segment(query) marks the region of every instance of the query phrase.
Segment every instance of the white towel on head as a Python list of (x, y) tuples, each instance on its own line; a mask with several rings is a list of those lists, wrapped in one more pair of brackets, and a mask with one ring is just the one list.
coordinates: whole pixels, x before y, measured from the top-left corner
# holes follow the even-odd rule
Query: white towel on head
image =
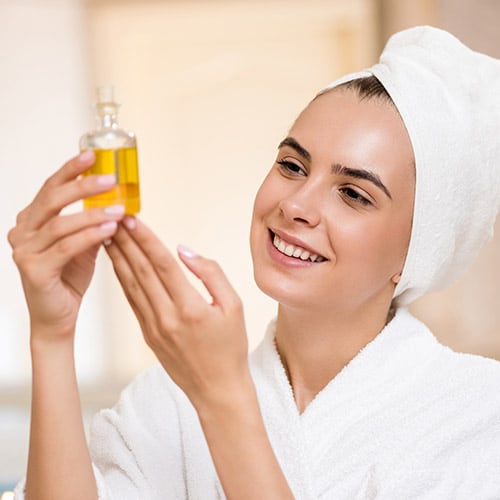
[(416, 166), (416, 188), (413, 224), (409, 248), (401, 280), (395, 291), (396, 303), (406, 304), (429, 291), (448, 286), (464, 271), (476, 256), (482, 244), (490, 237), (500, 205), (500, 61), (469, 49), (450, 33), (436, 28), (426, 26), (408, 29), (393, 35), (382, 52), (379, 63), (366, 70), (345, 76), (331, 83), (322, 92), (356, 78), (373, 75), (383, 84), (394, 102), (407, 128), (414, 150)]

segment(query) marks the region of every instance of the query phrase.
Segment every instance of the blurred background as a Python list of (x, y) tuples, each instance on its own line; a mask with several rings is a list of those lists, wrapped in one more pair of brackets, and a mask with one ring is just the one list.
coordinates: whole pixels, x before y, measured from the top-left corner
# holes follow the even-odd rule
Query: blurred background
[[(28, 204), (45, 178), (77, 152), (79, 136), (94, 127), (92, 104), (96, 85), (113, 84), (121, 106), (120, 125), (136, 132), (138, 138), (143, 208), (141, 216), (171, 248), (181, 242), (220, 262), (244, 301), (251, 348), (257, 344), (275, 311), (275, 304), (259, 292), (253, 282), (248, 238), (253, 196), (274, 159), (276, 148), (298, 113), (321, 87), (340, 75), (373, 64), (390, 33), (419, 24), (430, 24), (450, 30), (471, 47), (500, 58), (500, 2), (496, 0), (48, 0), (0, 0), (0, 115), (2, 191), (0, 203), (0, 496), (24, 474), (29, 430), (30, 375), (28, 319), (21, 288), (6, 236), (19, 210)], [(154, 363), (104, 256), (100, 256), (97, 271), (78, 324), (77, 364), (86, 423), (98, 408), (113, 405), (120, 391), (140, 370)], [(413, 305), (412, 311), (431, 326), (440, 340), (456, 349), (500, 359), (500, 234), (483, 249), (477, 264), (450, 290), (433, 294)]]

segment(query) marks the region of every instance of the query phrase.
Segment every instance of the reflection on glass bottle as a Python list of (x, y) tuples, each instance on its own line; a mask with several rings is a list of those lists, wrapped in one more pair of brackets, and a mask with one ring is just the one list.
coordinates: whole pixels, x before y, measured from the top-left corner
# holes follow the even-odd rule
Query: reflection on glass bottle
[(84, 208), (92, 208), (118, 204), (124, 204), (126, 214), (133, 215), (140, 211), (140, 201), (138, 163), (136, 139), (134, 133), (118, 128), (117, 117), (119, 104), (114, 101), (113, 86), (98, 87), (97, 94), (96, 112), (98, 123), (97, 129), (82, 136), (80, 140), (80, 151), (94, 150), (96, 158), (95, 163), (84, 175), (97, 174), (115, 174), (118, 183), (113, 189), (105, 193), (89, 197), (84, 200)]

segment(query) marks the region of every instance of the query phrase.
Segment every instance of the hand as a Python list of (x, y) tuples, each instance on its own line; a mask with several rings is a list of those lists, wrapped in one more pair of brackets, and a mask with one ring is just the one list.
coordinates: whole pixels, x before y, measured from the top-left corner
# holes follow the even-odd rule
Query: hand
[(93, 152), (86, 152), (72, 159), (46, 181), (32, 202), (18, 214), (16, 225), (9, 233), (8, 238), (13, 250), (13, 258), (19, 270), (30, 314), (32, 333), (49, 340), (54, 340), (71, 337), (74, 332), (77, 316), (82, 298), (90, 282), (95, 265), (95, 260), (100, 244), (113, 235), (117, 227), (117, 221), (123, 217), (123, 207), (117, 206), (104, 209), (93, 209), (70, 215), (61, 215), (61, 210), (68, 205), (87, 196), (108, 191), (115, 183), (114, 176), (79, 176), (92, 165), (95, 159)]
[(154, 234), (139, 219), (127, 217), (117, 231), (110, 245), (106, 247), (119, 280), (140, 324), (145, 340), (171, 377), (185, 392), (195, 407), (228, 398), (250, 380), (247, 358), (248, 347), (241, 301), (216, 262), (204, 258), (183, 247), (178, 247), (179, 257), (189, 270), (202, 281), (213, 300), (209, 304), (189, 282), (174, 257)]
[(227, 498), (261, 498), (264, 490), (268, 498), (290, 499), (294, 498), (270, 444), (262, 417), (255, 387), (251, 378), (247, 358), (247, 342), (241, 301), (217, 264), (198, 255), (184, 247), (178, 247), (178, 255), (190, 271), (201, 280), (212, 298), (209, 304), (189, 282), (172, 255), (149, 229), (137, 219), (126, 217), (120, 226), (107, 250), (126, 295), (140, 323), (145, 339), (171, 377), (190, 399), (196, 410), (219, 477)]

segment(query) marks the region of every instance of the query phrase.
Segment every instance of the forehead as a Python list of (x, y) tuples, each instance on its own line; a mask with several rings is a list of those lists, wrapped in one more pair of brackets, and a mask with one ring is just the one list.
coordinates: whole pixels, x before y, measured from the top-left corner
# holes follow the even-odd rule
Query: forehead
[(361, 99), (355, 92), (346, 90), (334, 90), (321, 95), (312, 101), (299, 116), (292, 127), (289, 134), (301, 144), (311, 155), (313, 161), (345, 164), (350, 167), (367, 168), (381, 175), (390, 175), (400, 173), (413, 174), (414, 157), (410, 140), (404, 124), (394, 105), (379, 99)]

